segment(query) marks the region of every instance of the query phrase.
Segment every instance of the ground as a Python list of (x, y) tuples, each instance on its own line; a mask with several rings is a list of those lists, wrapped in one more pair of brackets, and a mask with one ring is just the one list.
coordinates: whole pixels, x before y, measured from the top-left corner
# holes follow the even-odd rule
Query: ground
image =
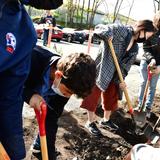
[[(134, 144), (140, 143), (144, 143), (148, 141), (148, 139), (143, 133), (145, 126), (137, 129), (137, 128), (133, 122), (130, 115), (126, 113), (124, 109), (125, 105), (124, 103), (120, 103), (120, 109), (112, 114), (112, 120), (118, 125), (120, 129), (116, 132), (112, 132), (108, 130), (101, 128), (103, 136), (99, 137), (95, 137), (89, 134), (87, 130), (84, 127), (87, 117), (86, 111), (82, 109), (78, 108), (74, 109), (71, 111), (67, 111), (65, 110), (59, 121), (59, 128), (57, 136), (56, 148), (60, 153), (57, 159), (60, 160), (122, 160), (126, 155)], [(38, 129), (36, 121), (33, 117), (35, 116), (31, 114), (30, 118), (24, 118), (24, 136), (26, 145), (27, 155), (26, 160), (36, 160), (36, 158), (31, 155), (30, 147), (36, 134)], [(157, 94), (154, 101), (153, 110), (151, 118), (147, 121), (153, 126), (159, 115), (160, 111), (159, 104), (160, 99), (160, 95)], [(102, 111), (100, 107), (96, 112), (97, 116), (97, 123), (102, 116)], [(138, 133), (134, 132), (138, 129)], [(136, 105), (136, 100), (133, 104)], [(99, 127), (98, 122), (97, 125)], [(159, 144), (154, 144), (157, 145)]]

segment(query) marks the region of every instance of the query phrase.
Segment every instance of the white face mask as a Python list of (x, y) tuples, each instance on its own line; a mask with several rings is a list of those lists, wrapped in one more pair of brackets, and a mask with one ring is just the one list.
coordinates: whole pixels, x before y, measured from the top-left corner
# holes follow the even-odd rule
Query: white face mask
[(52, 86), (53, 87), (51, 87), (55, 93), (61, 96), (65, 97), (61, 91), (60, 92), (59, 85), (61, 81), (61, 79), (60, 79), (56, 87), (53, 83)]

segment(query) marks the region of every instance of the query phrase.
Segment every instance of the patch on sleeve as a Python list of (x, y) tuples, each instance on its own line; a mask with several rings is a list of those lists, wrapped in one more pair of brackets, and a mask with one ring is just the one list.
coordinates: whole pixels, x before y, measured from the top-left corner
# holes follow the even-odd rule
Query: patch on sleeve
[(7, 51), (12, 54), (13, 54), (14, 50), (15, 52), (16, 46), (16, 40), (15, 36), (11, 33), (7, 33), (6, 36), (6, 51)]

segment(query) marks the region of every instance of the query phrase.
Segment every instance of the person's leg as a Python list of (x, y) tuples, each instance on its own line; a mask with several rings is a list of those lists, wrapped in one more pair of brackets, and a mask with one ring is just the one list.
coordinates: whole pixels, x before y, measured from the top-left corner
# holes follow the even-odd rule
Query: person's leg
[(91, 123), (95, 121), (95, 112), (89, 111), (87, 111), (88, 119), (88, 123)]
[(139, 90), (138, 99), (138, 108), (141, 109), (139, 107), (141, 106), (143, 98), (145, 88), (147, 79), (147, 65), (148, 65), (146, 61), (145, 60), (141, 60), (140, 67), (140, 71), (141, 81)]
[(104, 120), (104, 121), (108, 121), (110, 119), (111, 111), (105, 110), (104, 111), (104, 118), (103, 116)]
[(48, 38), (49, 30), (44, 29), (43, 36), (43, 45), (46, 46), (48, 42)]
[(27, 76), (30, 65), (30, 56), (28, 56), (23, 62), (7, 71), (7, 72), (0, 73), (0, 92), (1, 90), (0, 97), (0, 132), (1, 138), (0, 140), (4, 146), (11, 159), (12, 160), (21, 160), (26, 157), (25, 156), (26, 153), (24, 143), (23, 135), (22, 114), (23, 102), (22, 98), (23, 86)]
[(108, 87), (106, 91), (102, 93), (102, 107), (104, 111), (104, 116), (102, 120), (100, 121), (100, 125), (103, 127), (108, 128), (114, 130), (118, 129), (118, 126), (113, 123), (110, 119), (110, 117), (111, 113), (117, 109), (118, 107), (118, 87), (112, 82), (111, 82)]
[(95, 86), (92, 91), (93, 92), (82, 101), (81, 108), (83, 108), (87, 109), (88, 119), (85, 125), (85, 126), (89, 131), (91, 134), (96, 135), (100, 135), (101, 133), (99, 129), (97, 127), (94, 121), (95, 121), (95, 113), (99, 99), (101, 94), (101, 90), (96, 86)]
[(148, 95), (146, 100), (145, 107), (147, 114), (146, 113), (147, 118), (150, 118), (151, 114), (151, 110), (154, 99), (156, 88), (156, 86), (158, 81), (159, 75), (154, 75), (156, 76), (152, 76), (152, 78), (150, 82), (149, 90), (148, 91)]
[(145, 105), (145, 106), (147, 109), (151, 109), (153, 102), (156, 89), (156, 86), (158, 81), (159, 75), (155, 75), (153, 76), (152, 77), (152, 78), (150, 82), (150, 85), (147, 98)]
[[(0, 133), (2, 131), (1, 137), (0, 141), (1, 141), (5, 149), (9, 156), (12, 160), (20, 160), (24, 158), (26, 153), (25, 150), (23, 137), (22, 120), (22, 108), (23, 104), (22, 103), (18, 103), (15, 105), (12, 104), (12, 106), (8, 108), (8, 106), (5, 107), (9, 110), (1, 111), (0, 116), (0, 123), (1, 129)], [(1, 103), (1, 107), (3, 106)]]

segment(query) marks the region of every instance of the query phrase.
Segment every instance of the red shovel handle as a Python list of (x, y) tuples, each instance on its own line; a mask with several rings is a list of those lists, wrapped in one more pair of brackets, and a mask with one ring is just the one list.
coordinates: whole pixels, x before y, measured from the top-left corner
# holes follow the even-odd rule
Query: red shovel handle
[(149, 65), (147, 69), (148, 73), (148, 80), (151, 81), (152, 75), (151, 71), (151, 67)]
[(39, 126), (39, 130), (40, 136), (45, 136), (46, 134), (45, 126), (45, 122), (47, 111), (47, 106), (45, 102), (42, 102), (41, 107), (40, 105), (41, 110), (42, 111), (40, 111), (36, 109), (35, 108), (35, 112)]

